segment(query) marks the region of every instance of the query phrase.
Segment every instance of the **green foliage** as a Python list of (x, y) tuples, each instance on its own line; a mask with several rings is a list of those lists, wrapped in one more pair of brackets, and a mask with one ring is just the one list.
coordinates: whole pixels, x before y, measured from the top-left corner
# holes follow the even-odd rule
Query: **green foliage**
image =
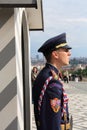
[(72, 74), (80, 76), (81, 74), (83, 77), (87, 77), (87, 66), (86, 68), (82, 70), (83, 69), (79, 69), (75, 71), (70, 72), (72, 73)]

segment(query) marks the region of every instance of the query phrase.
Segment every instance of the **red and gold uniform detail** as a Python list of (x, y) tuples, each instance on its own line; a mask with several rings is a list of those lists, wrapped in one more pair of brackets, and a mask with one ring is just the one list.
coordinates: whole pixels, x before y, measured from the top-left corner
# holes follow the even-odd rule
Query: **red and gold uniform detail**
[(60, 109), (61, 101), (57, 98), (53, 98), (55, 99), (51, 99), (50, 102), (51, 107), (53, 111), (57, 113)]

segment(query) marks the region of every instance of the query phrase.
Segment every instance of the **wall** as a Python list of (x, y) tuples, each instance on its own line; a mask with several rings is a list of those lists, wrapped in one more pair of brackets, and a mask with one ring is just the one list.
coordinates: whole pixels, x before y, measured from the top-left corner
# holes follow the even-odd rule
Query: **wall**
[[(31, 107), (31, 87), (29, 81), (30, 80), (29, 73), (29, 60), (30, 58), (28, 57), (29, 53), (29, 28), (27, 24), (27, 15), (24, 8), (14, 8), (16, 9), (10, 8), (0, 8), (0, 52), (0, 130), (29, 130), (31, 126), (31, 113), (30, 115)], [(27, 122), (27, 118), (29, 122)], [(26, 115), (28, 114), (29, 116)]]

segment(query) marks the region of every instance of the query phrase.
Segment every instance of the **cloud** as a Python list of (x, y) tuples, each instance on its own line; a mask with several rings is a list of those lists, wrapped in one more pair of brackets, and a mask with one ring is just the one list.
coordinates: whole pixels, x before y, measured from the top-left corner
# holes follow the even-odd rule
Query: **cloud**
[(68, 18), (64, 20), (67, 22), (87, 22), (87, 18), (69, 18), (71, 19)]
[(31, 35), (31, 50), (34, 55), (36, 54), (37, 50), (42, 44), (43, 42), (49, 38), (50, 38), (63, 32), (66, 32), (67, 34), (67, 40), (72, 47), (73, 53), (72, 55), (74, 55), (78, 53), (79, 50), (79, 56), (82, 55), (87, 55), (87, 21), (87, 7), (86, 9), (87, 4), (87, 0), (82, 1), (78, 0), (55, 0), (55, 2), (50, 0), (43, 0), (43, 8), (44, 26), (44, 32), (32, 32)]

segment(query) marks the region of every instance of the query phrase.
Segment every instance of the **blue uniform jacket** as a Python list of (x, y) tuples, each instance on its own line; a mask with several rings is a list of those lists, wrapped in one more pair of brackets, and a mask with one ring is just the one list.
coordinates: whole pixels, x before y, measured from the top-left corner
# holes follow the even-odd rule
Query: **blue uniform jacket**
[[(62, 87), (63, 87), (61, 82), (57, 80), (53, 79), (49, 82), (48, 86), (43, 97), (43, 100), (42, 101), (40, 113), (39, 114), (38, 107), (38, 102), (41, 92), (42, 89), (45, 82), (48, 77), (52, 75), (51, 70), (54, 70), (56, 74), (58, 74), (58, 70), (53, 66), (52, 65), (47, 63), (46, 65), (41, 71), (38, 75), (35, 81), (33, 89), (34, 106), (35, 121), (36, 121), (37, 130), (61, 130), (60, 125), (62, 123), (64, 123), (62, 116), (61, 118), (63, 106), (63, 92)], [(68, 104), (67, 106), (67, 116), (68, 114)], [(56, 108), (57, 106), (57, 110), (56, 112)]]

